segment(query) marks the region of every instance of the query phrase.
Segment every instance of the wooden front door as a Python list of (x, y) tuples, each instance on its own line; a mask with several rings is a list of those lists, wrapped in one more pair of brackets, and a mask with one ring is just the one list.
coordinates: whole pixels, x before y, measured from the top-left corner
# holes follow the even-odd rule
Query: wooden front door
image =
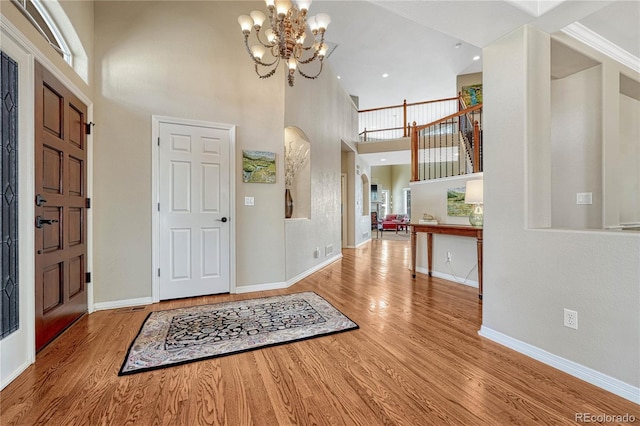
[(35, 242), (36, 350), (40, 350), (67, 327), (87, 311), (86, 278), (85, 274), (86, 254), (86, 137), (85, 133), (86, 106), (44, 68), (36, 62), (35, 73), (35, 225)]

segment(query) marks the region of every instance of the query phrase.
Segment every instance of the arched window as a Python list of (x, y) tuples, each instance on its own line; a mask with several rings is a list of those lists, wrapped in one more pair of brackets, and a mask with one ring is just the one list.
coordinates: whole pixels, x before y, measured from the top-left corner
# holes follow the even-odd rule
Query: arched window
[(62, 34), (47, 11), (39, 0), (12, 0), (12, 1), (38, 31), (66, 62), (73, 66), (71, 52)]

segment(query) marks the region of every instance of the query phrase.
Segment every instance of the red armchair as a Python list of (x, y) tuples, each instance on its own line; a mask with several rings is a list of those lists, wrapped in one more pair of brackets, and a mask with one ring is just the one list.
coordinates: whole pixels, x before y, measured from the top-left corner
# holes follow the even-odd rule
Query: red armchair
[(389, 230), (393, 230), (397, 232), (400, 229), (407, 229), (407, 225), (409, 222), (409, 217), (404, 214), (389, 214), (384, 217), (382, 224), (382, 231)]

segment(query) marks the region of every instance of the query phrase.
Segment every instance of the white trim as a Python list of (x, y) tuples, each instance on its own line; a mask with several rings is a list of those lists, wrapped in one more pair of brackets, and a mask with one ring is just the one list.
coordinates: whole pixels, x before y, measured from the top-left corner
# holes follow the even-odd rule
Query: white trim
[(340, 253), (328, 259), (303, 272), (288, 280), (287, 281), (287, 288), (294, 284), (298, 282), (312, 274), (341, 259), (343, 254)]
[(237, 294), (261, 291), (275, 290), (288, 288), (305, 278), (342, 258), (342, 254), (338, 254), (311, 268), (284, 282), (278, 282), (259, 284), (246, 286), (236, 287), (236, 292)]
[(156, 115), (152, 115), (152, 136), (151, 140), (152, 150), (152, 200), (151, 207), (152, 229), (152, 294), (151, 298), (153, 303), (159, 302), (160, 288), (160, 282), (157, 273), (159, 266), (159, 214), (157, 207), (159, 200), (159, 147), (157, 143), (161, 123), (195, 126), (227, 130), (229, 134), (229, 204), (229, 221), (230, 233), (229, 246), (230, 250), (229, 257), (229, 268), (230, 293), (236, 293), (236, 204), (236, 126), (228, 124)]
[(561, 31), (581, 42), (610, 57), (637, 72), (640, 72), (640, 59), (617, 45), (604, 38), (587, 27), (577, 22), (564, 27)]
[(94, 307), (95, 311), (99, 311), (113, 309), (146, 305), (152, 304), (153, 302), (151, 297), (145, 297), (141, 298), (127, 299), (112, 301), (95, 303)]
[(34, 360), (28, 360), (13, 371), (6, 377), (2, 377), (2, 381), (0, 383), (0, 391), (1, 391), (14, 380), (22, 374), (31, 364), (35, 362), (35, 358)]
[(274, 290), (287, 288), (290, 286), (285, 282), (275, 282), (271, 283), (267, 283), (236, 287), (235, 293), (238, 294), (254, 292), (261, 291)]
[(30, 365), (35, 361), (35, 233), (33, 224), (35, 219), (34, 198), (35, 183), (34, 136), (34, 59), (32, 53), (5, 26), (4, 16), (0, 26), (0, 48), (18, 64), (18, 191), (17, 197), (19, 213), (18, 233), (19, 279), (19, 329), (0, 340), (0, 389), (2, 389), (17, 377)]
[(612, 393), (640, 405), (640, 389), (617, 379), (590, 368), (548, 352), (542, 349), (506, 335), (484, 326), (483, 325), (477, 334), (516, 351), (573, 376), (606, 390)]
[[(465, 285), (471, 287), (478, 288), (480, 284), (476, 281), (467, 279), (466, 282), (461, 282), (459, 278), (454, 276), (454, 275), (442, 273), (437, 271), (432, 271), (432, 276), (438, 278), (444, 279), (452, 282), (458, 284)], [(427, 269), (422, 267), (416, 267), (416, 272), (423, 274), (428, 275)]]

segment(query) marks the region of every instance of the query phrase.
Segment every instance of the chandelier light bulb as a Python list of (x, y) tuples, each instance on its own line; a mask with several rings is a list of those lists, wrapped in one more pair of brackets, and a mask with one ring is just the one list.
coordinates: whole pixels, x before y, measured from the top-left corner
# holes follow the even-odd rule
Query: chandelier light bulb
[(276, 0), (275, 4), (276, 10), (278, 15), (286, 15), (292, 6), (291, 2), (288, 0)]
[(302, 11), (307, 12), (309, 9), (312, 2), (311, 0), (297, 0), (296, 3), (298, 7), (299, 10)]
[(320, 13), (316, 15), (316, 22), (320, 30), (326, 30), (331, 21), (331, 19), (329, 15), (324, 13)]
[(294, 57), (290, 57), (288, 61), (288, 67), (290, 71), (294, 71), (297, 67), (297, 65), (296, 61)]
[(275, 0), (265, 0), (266, 5), (268, 9), (272, 7), (275, 7)]
[(316, 16), (312, 16), (307, 19), (307, 24), (308, 24), (311, 31), (315, 34), (319, 28), (317, 23)]
[(273, 44), (274, 43), (276, 39), (276, 35), (272, 29), (270, 28), (265, 31), (265, 35), (269, 43)]
[(251, 51), (255, 59), (261, 60), (266, 52), (266, 48), (260, 45), (255, 45), (251, 47)]
[(328, 50), (328, 47), (324, 42), (320, 47), (318, 51), (319, 56), (324, 57), (326, 54)]
[(249, 16), (245, 15), (242, 15), (238, 17), (238, 22), (240, 25), (243, 32), (251, 32), (251, 30), (253, 25), (253, 21)]
[(266, 18), (265, 14), (259, 11), (251, 11), (250, 16), (253, 21), (253, 25), (258, 28), (262, 27), (263, 24), (266, 19)]

